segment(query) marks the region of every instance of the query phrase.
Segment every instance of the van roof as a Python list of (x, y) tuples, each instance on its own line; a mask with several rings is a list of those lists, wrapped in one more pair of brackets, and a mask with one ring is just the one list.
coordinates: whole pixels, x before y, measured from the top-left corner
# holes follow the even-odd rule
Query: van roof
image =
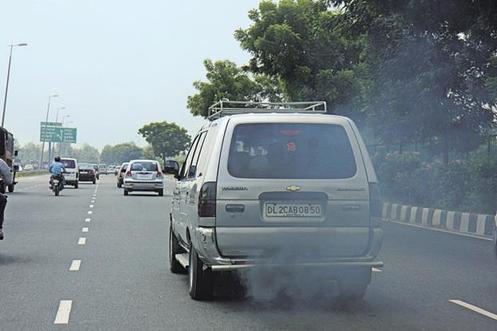
[(308, 119), (315, 118), (313, 119), (320, 118), (325, 119), (329, 122), (334, 120), (338, 123), (351, 120), (348, 117), (337, 115), (318, 113), (262, 113), (264, 114), (256, 113), (245, 113), (243, 114), (236, 114), (224, 117), (219, 118), (215, 120), (207, 122), (202, 126), (201, 131), (213, 126), (221, 125), (227, 122), (231, 119), (235, 119), (239, 121), (245, 119), (253, 121), (254, 119), (258, 119), (266, 121), (269, 118), (276, 120), (278, 122), (282, 122), (286, 119), (295, 119), (297, 116), (303, 119), (308, 118)]

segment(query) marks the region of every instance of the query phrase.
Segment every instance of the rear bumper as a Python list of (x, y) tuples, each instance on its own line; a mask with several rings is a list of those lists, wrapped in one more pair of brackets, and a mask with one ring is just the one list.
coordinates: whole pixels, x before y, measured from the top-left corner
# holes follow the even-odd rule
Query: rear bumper
[(123, 184), (123, 187), (128, 190), (137, 191), (153, 191), (160, 190), (164, 188), (164, 183), (161, 181), (154, 181), (146, 182), (125, 180)]
[[(245, 269), (262, 266), (265, 267), (316, 267), (339, 268), (352, 267), (382, 267), (384, 262), (374, 261), (381, 247), (383, 236), (383, 230), (380, 228), (374, 228), (371, 234), (367, 251), (359, 256), (345, 257), (321, 257), (318, 255), (291, 259), (291, 263), (287, 260), (279, 261), (262, 257), (247, 258), (235, 257), (224, 257), (219, 252), (216, 241), (216, 232), (215, 228), (210, 228), (200, 227), (194, 230), (192, 239), (199, 254), (205, 264), (211, 267), (212, 271), (224, 271)], [(342, 240), (347, 241), (347, 236)]]
[(92, 181), (96, 179), (96, 176), (94, 175), (80, 174), (79, 177), (79, 181)]

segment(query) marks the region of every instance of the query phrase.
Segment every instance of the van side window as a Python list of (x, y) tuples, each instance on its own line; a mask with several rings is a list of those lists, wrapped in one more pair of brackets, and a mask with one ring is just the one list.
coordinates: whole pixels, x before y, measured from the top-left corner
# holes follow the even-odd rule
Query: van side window
[(195, 151), (197, 144), (198, 144), (199, 136), (198, 136), (196, 137), (195, 137), (185, 160), (182, 167), (181, 174), (181, 178), (185, 178), (187, 177), (187, 173), (190, 167), (191, 162), (193, 158), (193, 155)]
[(188, 174), (188, 178), (194, 178), (198, 175), (197, 169), (197, 165), (199, 160), (199, 156), (201, 152), (205, 139), (207, 131), (205, 131), (200, 134), (197, 147), (193, 156), (192, 164), (191, 165)]

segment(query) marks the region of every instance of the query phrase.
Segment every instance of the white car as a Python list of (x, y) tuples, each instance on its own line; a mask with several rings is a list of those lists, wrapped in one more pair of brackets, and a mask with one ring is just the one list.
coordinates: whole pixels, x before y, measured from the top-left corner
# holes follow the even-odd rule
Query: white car
[(124, 195), (128, 195), (129, 192), (138, 191), (149, 191), (158, 193), (159, 196), (163, 196), (164, 187), (163, 174), (159, 162), (152, 160), (131, 160), (127, 166), (123, 181)]
[(66, 184), (69, 185), (73, 186), (77, 189), (79, 186), (79, 169), (77, 160), (73, 158), (61, 158), (61, 161), (64, 165), (65, 171), (64, 176)]
[(211, 297), (216, 272), (246, 269), (260, 265), (277, 268), (286, 265), (303, 269), (316, 268), (337, 284), (340, 295), (344, 300), (356, 300), (362, 298), (371, 279), (372, 268), (384, 265), (376, 257), (382, 244), (381, 207), (377, 178), (364, 143), (355, 124), (348, 118), (326, 114), (326, 103), (251, 103), (223, 101), (211, 107), (211, 122), (205, 125), (196, 136), (179, 173), (172, 165), (166, 167), (165, 172), (175, 174), (177, 179), (170, 216), (169, 249), (170, 270), (174, 273), (189, 272), (189, 295), (197, 301)]

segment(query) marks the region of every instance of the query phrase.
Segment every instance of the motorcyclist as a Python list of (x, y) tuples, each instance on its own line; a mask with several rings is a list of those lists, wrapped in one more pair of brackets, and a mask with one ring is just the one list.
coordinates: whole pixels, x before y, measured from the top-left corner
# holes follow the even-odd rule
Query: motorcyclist
[[(3, 179), (5, 186), (12, 184), (13, 179), (12, 176), (11, 171), (9, 167), (6, 162), (2, 159), (0, 159), (0, 175)], [(7, 202), (7, 196), (1, 193), (0, 194), (0, 240), (4, 240), (3, 227), (4, 217), (4, 213)]]
[(58, 178), (61, 183), (63, 189), (64, 183), (64, 178), (63, 173), (65, 172), (65, 168), (63, 162), (62, 164), (60, 156), (56, 156), (53, 163), (51, 164), (49, 168), (49, 172), (52, 174), (51, 179), (54, 178)]

